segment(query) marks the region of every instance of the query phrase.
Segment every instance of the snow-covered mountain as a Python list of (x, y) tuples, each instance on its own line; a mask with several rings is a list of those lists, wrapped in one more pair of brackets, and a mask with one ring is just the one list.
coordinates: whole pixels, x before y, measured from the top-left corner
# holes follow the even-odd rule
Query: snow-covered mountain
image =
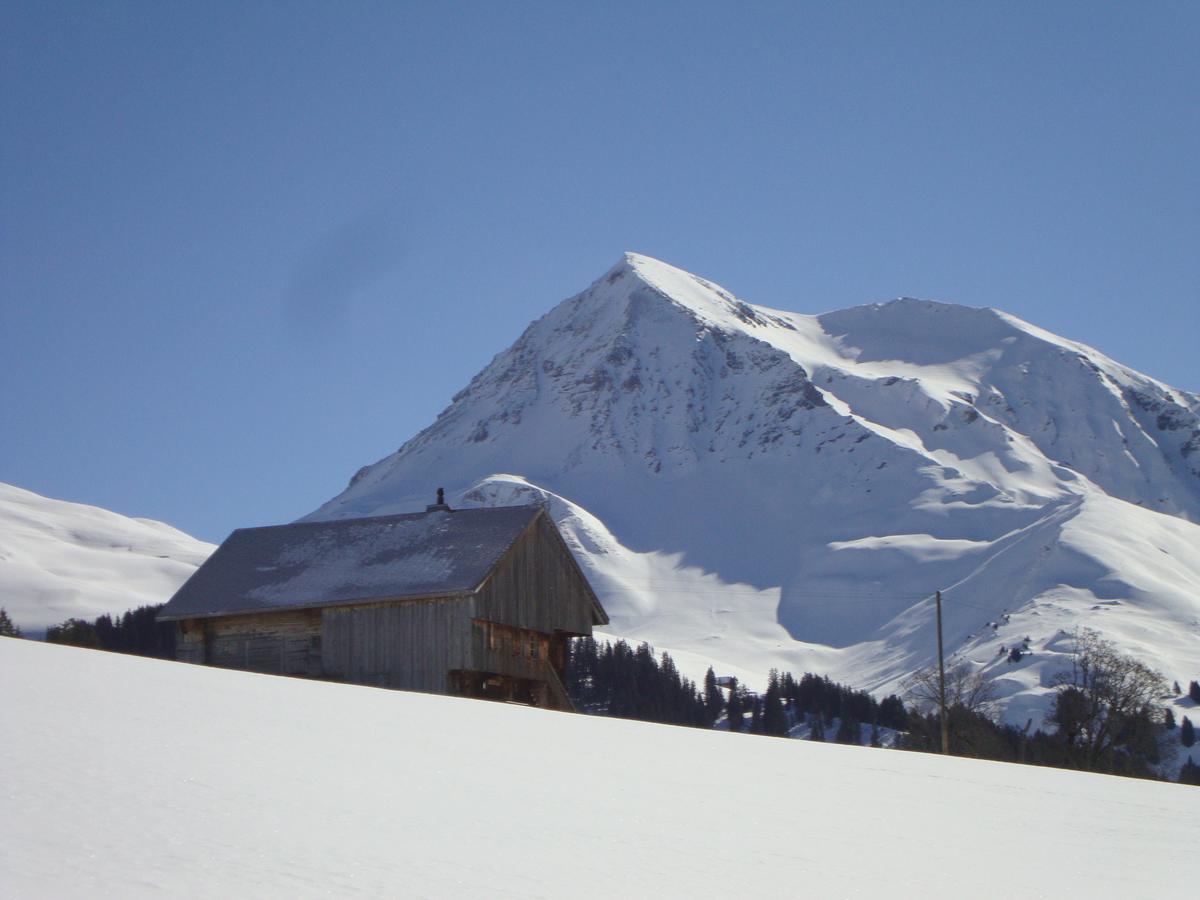
[[(495, 504), (538, 498), (548, 502), (613, 618), (612, 633), (654, 643), (694, 670), (708, 664), (759, 682), (769, 667), (823, 672), (871, 690), (894, 690), (905, 675), (934, 658), (932, 591), (944, 591), (947, 649), (1000, 677), (1013, 722), (1038, 713), (1048, 680), (1061, 666), (1067, 630), (1091, 626), (1180, 681), (1200, 675), (1200, 399), (999, 311), (908, 299), (810, 316), (747, 304), (717, 285), (645, 256), (629, 254), (586, 291), (556, 306), (478, 374), (435, 422), (388, 457), (356, 474), (347, 489), (312, 515), (312, 519), (420, 510), (440, 484), (462, 505)], [(1031, 652), (1009, 663), (1012, 646)]]
[(70, 617), (93, 618), (104, 613), (119, 614), (131, 608), (165, 602), (215, 548), (159, 521), (126, 517), (100, 508), (48, 498), (7, 484), (0, 484), (0, 604), (23, 631), (33, 634)]

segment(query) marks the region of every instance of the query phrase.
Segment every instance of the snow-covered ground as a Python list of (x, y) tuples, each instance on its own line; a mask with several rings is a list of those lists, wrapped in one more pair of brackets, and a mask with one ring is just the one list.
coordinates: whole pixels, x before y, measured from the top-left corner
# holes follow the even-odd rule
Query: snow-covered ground
[[(670, 651), (686, 674), (698, 679), (710, 663), (761, 688), (768, 668), (816, 672), (880, 694), (898, 690), (905, 676), (935, 658), (933, 591), (944, 591), (947, 652), (997, 677), (1010, 723), (1041, 722), (1049, 681), (1066, 665), (1067, 633), (1085, 625), (1184, 684), (1200, 673), (1200, 398), (1130, 370), (1100, 353), (999, 311), (908, 299), (811, 316), (746, 304), (718, 285), (650, 258), (630, 253), (588, 289), (553, 308), (476, 376), (434, 423), (390, 456), (363, 470), (312, 518), (420, 511), (442, 484), (457, 505), (546, 501), (612, 617), (611, 633)], [(1013, 645), (1026, 655), (1009, 663)]]
[(159, 521), (127, 517), (96, 507), (49, 498), (6, 484), (0, 484), (0, 602), (17, 626), (28, 634), (35, 634), (70, 617), (92, 619), (105, 613), (118, 615), (138, 606), (164, 603), (215, 548)]
[(5, 688), (0, 829), (0, 895), (8, 897), (540, 897), (599, 896), (716, 897), (1195, 897), (1194, 852), (1200, 841), (1200, 793), (1189, 787), (978, 761), (701, 731), (549, 712), (516, 706), (240, 673), (0, 638), (0, 682)]

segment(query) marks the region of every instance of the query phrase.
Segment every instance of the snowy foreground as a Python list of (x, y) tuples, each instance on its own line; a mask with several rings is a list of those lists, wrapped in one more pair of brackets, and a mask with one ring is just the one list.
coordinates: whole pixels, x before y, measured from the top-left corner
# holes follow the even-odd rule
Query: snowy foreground
[(0, 638), (0, 679), (6, 694), (0, 766), (5, 774), (0, 829), (0, 895), (16, 897), (113, 896), (304, 896), (331, 895), (467, 897), (666, 896), (953, 897), (1194, 897), (1185, 875), (1200, 839), (1200, 792), (1183, 786), (891, 751), (786, 741), (592, 718), (482, 702), (224, 671)]

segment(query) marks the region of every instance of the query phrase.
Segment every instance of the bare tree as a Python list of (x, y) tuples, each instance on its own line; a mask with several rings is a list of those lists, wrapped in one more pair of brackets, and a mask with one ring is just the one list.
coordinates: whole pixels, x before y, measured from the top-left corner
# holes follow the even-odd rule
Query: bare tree
[(1057, 725), (1068, 746), (1078, 752), (1085, 767), (1092, 770), (1100, 760), (1116, 748), (1123, 745), (1132, 752), (1135, 744), (1146, 737), (1145, 732), (1152, 727), (1152, 714), (1157, 702), (1167, 692), (1167, 682), (1161, 674), (1134, 658), (1123, 654), (1111, 643), (1089, 628), (1075, 632), (1070, 669), (1059, 674), (1053, 681), (1058, 691), (1054, 707), (1047, 715), (1047, 722)]
[[(997, 752), (994, 719), (998, 707), (995, 684), (982, 670), (967, 662), (961, 662), (946, 671), (946, 719), (945, 726), (946, 744), (951, 754), (963, 756), (989, 756)], [(910, 729), (905, 745), (926, 750), (940, 745), (941, 719), (939, 713), (939, 670), (935, 665), (917, 670), (902, 683), (905, 697), (920, 715), (910, 717)]]
[[(945, 677), (946, 703), (948, 711), (956, 709), (981, 715), (989, 719), (993, 718), (997, 708), (997, 694), (994, 682), (979, 669), (967, 662), (961, 662), (947, 671)], [(913, 672), (902, 684), (905, 698), (923, 713), (937, 711), (939, 704), (939, 672), (937, 666), (927, 666)]]

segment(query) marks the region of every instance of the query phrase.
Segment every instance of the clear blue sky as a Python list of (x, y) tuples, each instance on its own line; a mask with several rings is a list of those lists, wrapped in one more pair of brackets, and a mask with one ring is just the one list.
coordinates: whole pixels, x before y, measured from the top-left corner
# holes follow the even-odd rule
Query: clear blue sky
[(716, 280), (749, 301), (811, 313), (906, 295), (1003, 308), (1187, 390), (1200, 388), (1200, 3), (427, 3), (5, 2), (0, 17), (0, 479), (46, 494), (167, 521), (211, 541), (240, 526), (292, 520), (337, 493), (357, 468), (398, 448), (534, 318), (603, 273), (626, 248), (647, 253)]

